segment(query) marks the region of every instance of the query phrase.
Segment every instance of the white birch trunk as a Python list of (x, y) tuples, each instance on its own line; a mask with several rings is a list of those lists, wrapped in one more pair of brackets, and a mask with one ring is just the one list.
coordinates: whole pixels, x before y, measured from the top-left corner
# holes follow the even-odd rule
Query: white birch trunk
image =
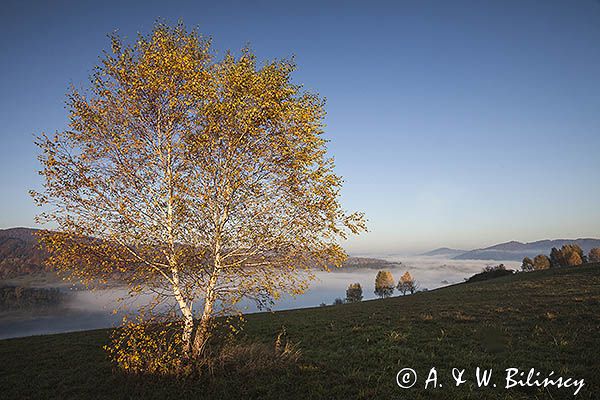
[(184, 325), (182, 335), (183, 349), (185, 354), (190, 354), (192, 346), (192, 336), (194, 324), (192, 309), (192, 305), (187, 303), (181, 291), (177, 268), (173, 268), (173, 293), (178, 304), (184, 320)]
[(204, 351), (209, 338), (210, 338), (210, 325), (213, 314), (213, 310), (216, 297), (215, 289), (218, 276), (218, 270), (215, 269), (209, 280), (207, 287), (205, 301), (202, 315), (195, 333), (194, 337), (192, 353), (195, 357), (201, 356)]

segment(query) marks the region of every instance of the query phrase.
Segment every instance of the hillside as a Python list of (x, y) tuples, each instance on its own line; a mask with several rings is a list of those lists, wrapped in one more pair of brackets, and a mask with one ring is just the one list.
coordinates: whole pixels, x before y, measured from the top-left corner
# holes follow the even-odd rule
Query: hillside
[(333, 269), (334, 272), (338, 271), (342, 272), (348, 269), (356, 268), (369, 269), (387, 269), (399, 267), (402, 264), (399, 262), (389, 262), (389, 261), (376, 258), (360, 257), (349, 257), (344, 264), (343, 268), (337, 269)]
[[(0, 341), (0, 384), (4, 398), (114, 398), (201, 399), (250, 398), (273, 399), (445, 399), (574, 399), (572, 388), (504, 388), (503, 374), (506, 368), (536, 369), (544, 374), (554, 371), (563, 377), (585, 378), (585, 385), (576, 399), (595, 399), (600, 391), (600, 365), (598, 358), (600, 319), (600, 264), (517, 274), (483, 282), (456, 285), (416, 295), (337, 306), (249, 315), (240, 340), (272, 344), (281, 327), (285, 326), (289, 339), (298, 343), (302, 352), (300, 364), (288, 370), (258, 370), (244, 369), (216, 373), (212, 379), (202, 378), (187, 381), (153, 378), (133, 378), (114, 373), (101, 348), (107, 341), (108, 330), (14, 339)], [(473, 384), (475, 367), (493, 368), (498, 388), (478, 388)], [(419, 385), (412, 389), (400, 389), (396, 383), (396, 373), (406, 366), (415, 369), (419, 376)], [(442, 388), (423, 390), (424, 381), (430, 367), (436, 367)], [(452, 367), (465, 368), (468, 382), (456, 389), (450, 375)]]
[[(0, 280), (7, 280), (20, 282), (26, 279), (30, 282), (37, 277), (43, 278), (42, 282), (53, 282), (52, 272), (47, 270), (43, 264), (47, 254), (41, 249), (35, 236), (37, 229), (27, 228), (11, 228), (9, 229), (0, 230)], [(399, 266), (400, 263), (393, 263), (383, 260), (375, 258), (359, 257), (349, 257), (344, 266), (346, 268), (368, 268), (372, 269), (393, 268)], [(335, 269), (332, 271), (343, 271), (343, 269)]]
[(26, 275), (30, 275), (45, 272), (43, 264), (46, 254), (39, 246), (37, 239), (34, 235), (36, 229), (26, 228), (12, 228), (10, 229), (0, 230), (0, 279), (8, 279)]
[(443, 248), (439, 248), (420, 254), (420, 256), (435, 257), (439, 257), (452, 258), (458, 255), (460, 255), (467, 252), (467, 250), (451, 249), (453, 248), (441, 247)]
[(559, 248), (566, 244), (576, 244), (580, 246), (586, 254), (594, 247), (600, 247), (600, 239), (583, 238), (577, 239), (568, 239), (546, 240), (524, 243), (516, 241), (512, 241), (466, 252), (455, 256), (454, 259), (467, 260), (497, 260), (501, 261), (505, 260), (520, 261), (526, 256), (532, 258), (539, 254), (544, 254), (548, 255), (553, 247)]

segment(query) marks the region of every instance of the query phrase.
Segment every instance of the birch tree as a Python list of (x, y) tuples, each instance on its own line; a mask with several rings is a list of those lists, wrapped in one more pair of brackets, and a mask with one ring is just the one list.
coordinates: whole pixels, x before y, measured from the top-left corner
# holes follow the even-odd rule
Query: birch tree
[(180, 24), (174, 27), (157, 24), (149, 35), (141, 35), (129, 46), (117, 36), (111, 36), (111, 51), (104, 53), (86, 88), (72, 90), (68, 95), (69, 129), (52, 135), (42, 134), (37, 139), (45, 184), (41, 192), (31, 192), (38, 204), (48, 210), (39, 216), (40, 222), (52, 222), (58, 229), (45, 231), (41, 238), (51, 254), (48, 263), (70, 278), (91, 286), (117, 279), (127, 283), (132, 295), (152, 294), (147, 309), (157, 313), (166, 304), (173, 304), (182, 323), (181, 336), (186, 357), (202, 355), (217, 316), (235, 311), (244, 297), (266, 307), (285, 293), (296, 295), (304, 292), (315, 270), (340, 266), (346, 257), (339, 241), (366, 229), (362, 213), (347, 213), (338, 202), (342, 181), (334, 172), (323, 135), (324, 101), (316, 94), (307, 92), (291, 81), (294, 63), (284, 59), (259, 66), (253, 53), (245, 48), (238, 57), (230, 52), (218, 59), (211, 49), (210, 41)]
[(362, 301), (363, 297), (363, 293), (362, 286), (358, 283), (351, 283), (348, 287), (346, 291), (346, 302), (350, 303)]
[(595, 263), (600, 262), (600, 248), (592, 248), (589, 252), (588, 258), (588, 262), (593, 263)]
[(377, 273), (375, 281), (375, 288), (374, 293), (381, 298), (385, 298), (389, 297), (393, 294), (395, 283), (392, 273), (389, 271), (382, 270)]
[(413, 294), (417, 291), (417, 284), (411, 274), (407, 270), (401, 277), (397, 285), (398, 291), (404, 295), (408, 293)]

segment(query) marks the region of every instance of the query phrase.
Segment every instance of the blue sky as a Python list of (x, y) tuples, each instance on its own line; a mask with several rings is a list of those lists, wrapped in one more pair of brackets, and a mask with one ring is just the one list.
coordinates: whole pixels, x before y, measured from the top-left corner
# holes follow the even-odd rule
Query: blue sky
[(600, 2), (592, 0), (562, 1), (437, 1), (354, 2), (268, 1), (211, 2), (141, 1), (3, 2), (0, 29), (1, 72), (0, 77), (0, 185), (2, 192), (0, 227), (34, 226), (33, 218), (37, 211), (26, 191), (40, 185), (33, 134), (63, 129), (66, 125), (65, 94), (69, 84), (84, 85), (102, 50), (110, 47), (106, 35), (116, 29), (131, 39), (138, 31), (148, 32), (158, 16), (174, 23), (180, 18), (213, 39), (214, 47), (221, 55), (225, 49), (237, 50), (249, 43), (261, 60), (294, 56), (299, 67), (294, 79), (327, 98), (327, 134), (339, 173), (346, 178), (342, 201), (347, 209), (365, 211), (371, 232), (346, 244), (351, 253), (389, 254), (443, 246), (473, 248), (510, 240), (529, 241), (548, 238), (600, 237), (600, 28)]

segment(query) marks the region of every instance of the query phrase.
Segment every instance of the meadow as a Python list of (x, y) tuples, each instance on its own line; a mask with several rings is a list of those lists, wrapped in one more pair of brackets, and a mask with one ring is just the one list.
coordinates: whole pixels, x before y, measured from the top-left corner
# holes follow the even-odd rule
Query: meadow
[[(585, 385), (575, 398), (596, 400), (600, 393), (600, 264), (522, 273), (477, 283), (463, 283), (409, 296), (333, 306), (248, 315), (237, 341), (251, 347), (258, 343), (272, 347), (278, 334), (285, 330), (288, 341), (296, 343), (301, 358), (285, 367), (263, 363), (244, 363), (191, 379), (126, 375), (114, 369), (102, 348), (108, 341), (110, 330), (101, 330), (0, 340), (0, 385), (2, 398), (104, 398), (219, 399), (233, 398), (283, 399), (573, 399), (574, 388), (504, 387), (505, 368), (518, 368), (527, 372), (532, 367), (544, 377), (552, 371), (557, 375), (585, 380)], [(404, 368), (414, 368), (419, 378), (416, 385), (409, 389), (401, 389), (396, 382), (397, 373)], [(478, 387), (475, 378), (476, 367), (493, 370), (492, 382), (498, 386)], [(436, 367), (439, 387), (424, 389), (425, 380), (432, 367)], [(451, 368), (465, 369), (465, 384), (455, 387)]]

